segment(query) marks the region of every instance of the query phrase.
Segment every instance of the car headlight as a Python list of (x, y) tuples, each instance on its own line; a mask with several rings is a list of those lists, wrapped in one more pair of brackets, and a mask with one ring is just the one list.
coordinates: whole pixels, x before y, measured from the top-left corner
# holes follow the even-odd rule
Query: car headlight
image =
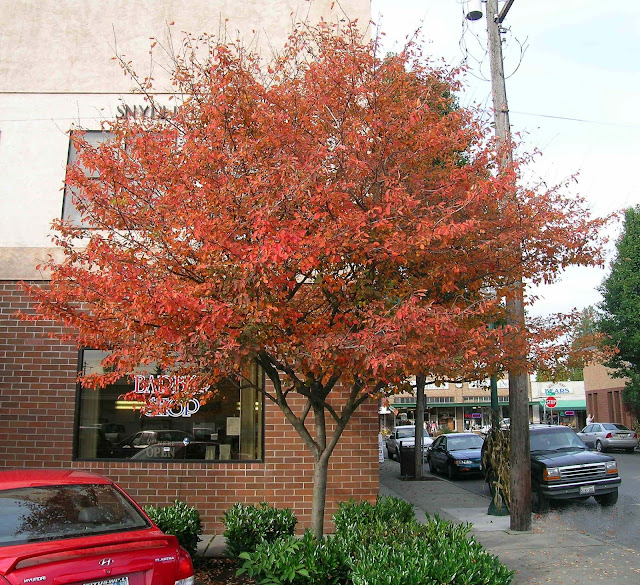
[(548, 467), (543, 470), (543, 479), (547, 481), (552, 480), (557, 480), (561, 479), (560, 468), (558, 467)]
[(460, 460), (456, 460), (456, 464), (460, 466), (463, 465), (473, 465), (474, 463), (475, 462), (469, 459), (462, 459)]
[(617, 465), (617, 461), (613, 460), (615, 461), (607, 462), (605, 463), (605, 467), (607, 475), (608, 474), (617, 474), (618, 472)]

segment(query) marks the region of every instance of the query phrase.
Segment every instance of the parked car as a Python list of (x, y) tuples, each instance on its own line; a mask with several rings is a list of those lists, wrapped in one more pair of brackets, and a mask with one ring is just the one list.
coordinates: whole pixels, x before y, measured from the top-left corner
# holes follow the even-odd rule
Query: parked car
[(21, 469), (0, 471), (0, 582), (14, 585), (39, 583), (52, 584), (90, 583), (94, 585), (134, 585), (144, 583), (148, 585), (194, 585), (194, 573), (190, 556), (179, 544), (175, 536), (165, 535), (121, 488), (105, 477), (80, 470)]
[[(615, 504), (618, 498), (618, 487), (621, 482), (616, 461), (613, 457), (600, 453), (591, 451), (571, 428), (563, 426), (539, 425), (530, 425), (531, 484), (533, 511), (541, 512), (547, 510), (552, 500), (585, 500), (592, 496), (601, 506), (609, 506)], [(490, 478), (492, 470), (488, 464), (483, 470), (485, 477)]]
[(159, 442), (179, 442), (185, 439), (192, 441), (194, 438), (192, 434), (188, 432), (179, 430), (160, 429), (156, 430), (142, 430), (130, 436), (126, 439), (113, 447), (113, 456), (120, 457), (130, 458), (137, 452), (142, 450), (149, 446)]
[(483, 439), (475, 433), (451, 433), (438, 436), (428, 450), (427, 459), (431, 473), (445, 472), (450, 480), (463, 475), (481, 474), (481, 450), (483, 443)]
[[(415, 447), (415, 425), (403, 425), (396, 427), (386, 440), (386, 444), (388, 455), (390, 459), (399, 459), (400, 449), (402, 446), (409, 447)], [(424, 430), (423, 439), (423, 449), (426, 456), (426, 450), (433, 441), (426, 430)]]
[(622, 449), (629, 453), (633, 453), (634, 449), (638, 446), (638, 436), (636, 432), (628, 428), (624, 425), (616, 423), (594, 423), (588, 425), (577, 434), (588, 447), (594, 448), (601, 452), (605, 452), (611, 449)]

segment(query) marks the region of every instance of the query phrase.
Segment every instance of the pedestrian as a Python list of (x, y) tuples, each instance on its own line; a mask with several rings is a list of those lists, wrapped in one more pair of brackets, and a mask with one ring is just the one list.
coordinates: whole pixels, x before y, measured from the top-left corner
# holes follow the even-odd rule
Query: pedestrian
[(591, 413), (589, 413), (586, 420), (587, 425), (593, 424), (595, 419)]

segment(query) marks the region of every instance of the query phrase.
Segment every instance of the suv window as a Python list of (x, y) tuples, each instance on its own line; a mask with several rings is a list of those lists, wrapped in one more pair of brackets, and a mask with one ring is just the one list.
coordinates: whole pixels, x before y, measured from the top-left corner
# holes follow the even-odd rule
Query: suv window
[(532, 452), (537, 451), (544, 451), (555, 450), (572, 447), (582, 449), (586, 448), (581, 439), (572, 431), (568, 429), (563, 430), (559, 427), (556, 429), (548, 429), (532, 431), (530, 434), (530, 449)]

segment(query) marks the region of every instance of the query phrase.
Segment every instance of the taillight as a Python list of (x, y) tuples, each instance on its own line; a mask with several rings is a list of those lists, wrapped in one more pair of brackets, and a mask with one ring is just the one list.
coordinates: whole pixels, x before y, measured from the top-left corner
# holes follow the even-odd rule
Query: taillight
[(612, 438), (612, 434), (610, 432), (608, 433), (607, 434), (605, 438), (609, 439)]
[(180, 547), (178, 557), (177, 569), (175, 585), (194, 585), (194, 572), (191, 558), (188, 552)]
[(637, 432), (636, 434), (635, 432), (633, 437), (636, 439), (638, 438)]

